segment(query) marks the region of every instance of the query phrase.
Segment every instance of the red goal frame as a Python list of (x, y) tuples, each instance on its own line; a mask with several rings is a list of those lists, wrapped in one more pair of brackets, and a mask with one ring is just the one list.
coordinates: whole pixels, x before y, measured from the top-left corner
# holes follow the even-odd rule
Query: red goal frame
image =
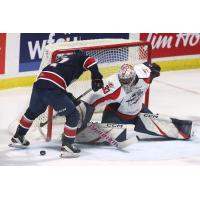
[[(89, 47), (74, 48), (64, 49), (55, 50), (52, 54), (51, 61), (51, 63), (55, 62), (58, 54), (64, 54), (71, 53), (79, 49), (80, 51), (80, 49), (84, 51), (100, 50), (107, 49), (127, 47), (134, 47), (139, 46), (137, 47), (143, 46), (147, 46), (147, 60), (150, 64), (151, 62), (151, 57), (152, 47), (150, 42), (144, 41), (138, 41), (136, 42), (127, 42), (116, 44), (101, 45), (97, 45)], [(52, 137), (52, 123), (53, 109), (50, 105), (48, 108), (48, 117), (47, 132), (47, 136), (46, 141), (50, 141)], [(146, 92), (144, 102), (147, 107), (149, 106), (149, 94), (150, 90), (149, 88)]]

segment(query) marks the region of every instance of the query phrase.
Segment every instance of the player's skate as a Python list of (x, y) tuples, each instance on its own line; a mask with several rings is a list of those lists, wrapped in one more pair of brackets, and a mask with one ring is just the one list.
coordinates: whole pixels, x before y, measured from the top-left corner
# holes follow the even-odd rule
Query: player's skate
[(9, 144), (10, 147), (23, 148), (27, 148), (25, 147), (29, 146), (30, 142), (29, 141), (25, 139), (24, 135), (21, 135), (16, 133), (11, 139), (11, 142), (13, 143)]
[(59, 155), (63, 158), (72, 158), (79, 157), (80, 155), (80, 150), (76, 145), (75, 143), (70, 144), (68, 143), (64, 143), (61, 148), (61, 155)]

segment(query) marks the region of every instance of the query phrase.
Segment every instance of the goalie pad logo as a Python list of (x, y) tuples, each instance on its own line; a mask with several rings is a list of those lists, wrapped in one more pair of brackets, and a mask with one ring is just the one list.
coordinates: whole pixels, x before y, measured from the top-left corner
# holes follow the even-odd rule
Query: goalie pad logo
[(107, 134), (113, 129), (111, 129), (106, 132), (103, 131), (96, 127), (95, 124), (91, 123), (88, 127), (93, 131), (97, 133), (103, 138), (106, 138), (104, 139), (113, 145), (115, 146), (119, 146), (118, 145), (117, 141), (116, 141), (110, 136)]
[(157, 119), (159, 116), (159, 114), (156, 114), (144, 113), (144, 117), (155, 119)]
[(116, 146), (116, 142), (119, 142), (116, 139), (122, 136), (126, 138), (132, 137), (134, 135), (133, 130), (134, 132), (134, 125), (115, 124), (109, 123), (100, 123), (90, 122), (87, 124), (87, 128), (86, 128), (80, 132), (79, 131), (76, 138), (76, 142), (81, 143), (87, 143), (92, 144), (96, 143), (101, 144), (105, 142), (106, 141), (115, 146)]

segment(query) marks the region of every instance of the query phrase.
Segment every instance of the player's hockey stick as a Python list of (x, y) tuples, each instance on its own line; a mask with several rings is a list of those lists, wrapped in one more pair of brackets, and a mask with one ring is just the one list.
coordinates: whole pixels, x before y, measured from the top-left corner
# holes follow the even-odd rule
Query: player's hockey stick
[[(74, 100), (77, 101), (79, 100), (93, 90), (92, 89), (91, 87), (90, 89), (89, 89), (82, 94), (78, 97)], [(48, 120), (44, 122), (42, 122), (39, 124), (39, 128), (45, 127), (44, 126), (50, 121)], [(58, 116), (59, 116), (60, 113), (58, 111), (56, 114), (52, 116), (51, 120), (53, 120)], [(42, 129), (38, 129), (40, 130)]]
[(110, 135), (106, 132), (102, 130), (96, 126), (94, 125), (96, 124), (90, 123), (88, 124), (88, 128), (90, 128), (93, 132), (98, 134), (101, 138), (105, 139), (107, 142), (113, 146), (114, 146), (118, 149), (122, 149), (130, 145), (131, 144), (137, 143), (138, 141), (137, 137), (135, 136), (132, 137), (120, 142), (115, 139)]

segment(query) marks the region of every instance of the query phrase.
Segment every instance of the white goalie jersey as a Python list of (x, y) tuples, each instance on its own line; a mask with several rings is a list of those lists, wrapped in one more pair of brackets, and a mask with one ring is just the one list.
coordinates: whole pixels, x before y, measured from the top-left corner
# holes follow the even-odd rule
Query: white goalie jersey
[(149, 83), (148, 78), (142, 79), (142, 78), (138, 80), (137, 84), (132, 86), (130, 91), (128, 93), (121, 84), (118, 78), (118, 74), (116, 74), (111, 76), (104, 80), (104, 88), (96, 92), (91, 92), (83, 98), (83, 100), (97, 109), (103, 106), (107, 105), (111, 103), (119, 103), (120, 105), (118, 108), (118, 112), (125, 115), (130, 115), (130, 116), (138, 114), (142, 108), (142, 104), (144, 99), (144, 95), (146, 91), (149, 87)]

